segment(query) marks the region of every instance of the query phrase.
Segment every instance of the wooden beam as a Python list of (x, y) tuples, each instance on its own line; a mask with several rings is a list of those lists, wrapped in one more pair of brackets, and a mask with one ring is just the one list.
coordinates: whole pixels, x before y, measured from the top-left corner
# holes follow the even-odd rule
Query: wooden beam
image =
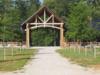
[(46, 24), (53, 16), (52, 14), (46, 21)]
[[(65, 23), (46, 23), (44, 24), (49, 25), (55, 24), (53, 25), (60, 25)], [(39, 25), (43, 25), (44, 23), (28, 23), (31, 25), (35, 25), (38, 24)]]
[(64, 45), (64, 33), (63, 24), (61, 24), (60, 35), (60, 46), (63, 47)]
[[(35, 22), (37, 23), (37, 19), (37, 18), (36, 16)], [(36, 23), (36, 28), (37, 26), (37, 25)]]
[[(62, 28), (50, 25), (46, 25), (45, 27), (56, 28), (56, 29), (60, 29)], [(30, 29), (34, 29), (42, 27), (44, 27), (44, 25), (42, 25), (38, 26), (37, 27), (35, 26), (30, 28)]]
[(39, 20), (43, 22), (45, 22), (39, 17), (38, 15)]
[(52, 26), (54, 26), (54, 16), (53, 14), (52, 21)]
[(30, 34), (29, 29), (29, 24), (27, 24), (26, 27), (26, 47), (29, 48), (30, 46), (30, 38), (28, 37), (30, 36), (29, 32)]
[(46, 24), (45, 25), (46, 21), (46, 13), (44, 9), (44, 28)]

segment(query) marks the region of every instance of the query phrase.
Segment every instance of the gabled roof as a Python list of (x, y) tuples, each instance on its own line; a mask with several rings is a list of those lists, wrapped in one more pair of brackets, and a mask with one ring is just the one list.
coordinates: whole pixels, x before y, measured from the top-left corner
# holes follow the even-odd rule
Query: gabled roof
[(22, 28), (25, 27), (26, 27), (26, 23), (32, 23), (35, 19), (37, 15), (42, 16), (44, 12), (44, 10), (47, 12), (45, 13), (49, 15), (47, 16), (49, 16), (53, 14), (55, 18), (55, 20), (59, 23), (63, 23), (63, 20), (61, 19), (50, 10), (47, 6), (44, 6), (42, 7), (36, 12), (26, 20), (21, 24)]

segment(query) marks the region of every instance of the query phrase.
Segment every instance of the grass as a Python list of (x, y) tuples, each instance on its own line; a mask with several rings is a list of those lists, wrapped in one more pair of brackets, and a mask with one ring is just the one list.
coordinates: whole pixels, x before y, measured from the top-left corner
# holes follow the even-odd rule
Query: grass
[[(93, 65), (100, 65), (100, 55), (99, 54), (97, 55), (95, 59), (94, 54), (92, 50), (88, 50), (87, 52), (87, 56), (85, 53), (84, 49), (79, 52), (79, 50), (75, 49), (77, 50), (70, 49), (69, 51), (69, 48), (65, 48), (67, 49), (60, 49), (56, 51), (59, 53), (63, 56), (69, 59), (71, 62), (76, 63), (82, 66), (89, 67), (93, 67)], [(97, 49), (98, 54), (99, 52), (100, 52), (100, 49)]]
[(0, 48), (0, 71), (13, 71), (18, 70), (23, 68), (26, 63), (30, 60), (32, 56), (36, 54), (36, 50), (34, 49), (26, 49), (14, 48), (13, 52), (13, 56), (12, 53), (12, 48), (5, 48), (5, 60), (4, 57), (4, 49), (2, 48)]

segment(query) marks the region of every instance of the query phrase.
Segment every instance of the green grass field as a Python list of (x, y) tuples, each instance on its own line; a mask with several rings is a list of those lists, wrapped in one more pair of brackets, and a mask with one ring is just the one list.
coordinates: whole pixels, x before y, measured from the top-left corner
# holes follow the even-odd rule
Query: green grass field
[[(95, 59), (94, 54), (92, 50), (88, 50), (86, 55), (84, 50), (81, 50), (79, 53), (79, 50), (75, 50), (75, 52), (73, 49), (69, 50), (69, 48), (65, 48), (67, 49), (60, 49), (56, 51), (59, 53), (63, 56), (67, 58), (73, 63), (80, 64), (78, 65), (89, 67), (94, 67), (91, 65), (100, 65), (100, 54), (97, 54)], [(100, 52), (100, 49), (97, 49), (97, 53)]]
[[(31, 59), (31, 56), (35, 55), (37, 51), (34, 49), (26, 49), (14, 48), (13, 52), (12, 49), (13, 48), (5, 48), (5, 52), (4, 54), (4, 49), (2, 48), (0, 48), (0, 71), (13, 71), (17, 70), (22, 69), (27, 62)], [(32, 59), (34, 59), (33, 57)]]

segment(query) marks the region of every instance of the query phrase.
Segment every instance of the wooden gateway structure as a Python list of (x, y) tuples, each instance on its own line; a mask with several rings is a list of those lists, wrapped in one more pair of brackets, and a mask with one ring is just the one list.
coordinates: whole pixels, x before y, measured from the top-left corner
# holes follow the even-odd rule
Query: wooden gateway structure
[(63, 21), (51, 11), (48, 7), (44, 6), (40, 8), (35, 14), (30, 17), (21, 25), (23, 30), (25, 31), (26, 35), (26, 47), (30, 47), (30, 32), (33, 28), (34, 29), (42, 27), (46, 28), (47, 27), (54, 28), (60, 30), (60, 45), (61, 47), (64, 46), (64, 42), (65, 44), (64, 39), (64, 26), (63, 28), (64, 24)]

